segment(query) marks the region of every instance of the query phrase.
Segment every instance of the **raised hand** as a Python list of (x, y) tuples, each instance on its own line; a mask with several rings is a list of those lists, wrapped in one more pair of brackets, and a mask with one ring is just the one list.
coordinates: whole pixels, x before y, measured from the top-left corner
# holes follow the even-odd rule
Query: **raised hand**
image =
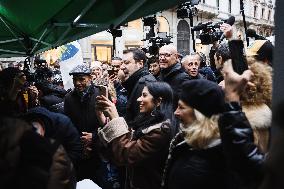
[(96, 108), (99, 109), (97, 110), (102, 112), (106, 115), (105, 116), (110, 118), (110, 120), (115, 119), (113, 118), (118, 118), (119, 116), (116, 108), (114, 103), (112, 103), (109, 99), (104, 96), (99, 96), (97, 97), (96, 98), (97, 102), (96, 104)]
[(229, 39), (233, 37), (233, 30), (232, 26), (226, 23), (224, 23), (220, 26), (220, 30), (223, 31), (224, 35), (225, 35), (226, 39)]
[(240, 95), (243, 91), (247, 85), (255, 85), (250, 82), (249, 82), (253, 74), (250, 70), (248, 70), (244, 71), (242, 75), (240, 75), (233, 70), (232, 62), (231, 59), (225, 62), (224, 65), (222, 72), (223, 72), (225, 84), (225, 90), (226, 100), (229, 101), (239, 101), (240, 99)]

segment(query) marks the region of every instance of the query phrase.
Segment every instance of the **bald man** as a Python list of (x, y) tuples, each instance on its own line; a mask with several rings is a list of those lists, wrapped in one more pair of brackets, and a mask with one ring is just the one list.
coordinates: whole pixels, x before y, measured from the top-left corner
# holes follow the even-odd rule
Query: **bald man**
[(159, 53), (159, 63), (161, 70), (160, 77), (159, 75), (159, 80), (166, 82), (171, 86), (174, 92), (174, 110), (177, 106), (178, 98), (178, 96), (181, 90), (182, 83), (190, 79), (188, 75), (183, 68), (179, 62), (177, 49), (175, 46), (171, 45), (165, 45), (160, 48)]

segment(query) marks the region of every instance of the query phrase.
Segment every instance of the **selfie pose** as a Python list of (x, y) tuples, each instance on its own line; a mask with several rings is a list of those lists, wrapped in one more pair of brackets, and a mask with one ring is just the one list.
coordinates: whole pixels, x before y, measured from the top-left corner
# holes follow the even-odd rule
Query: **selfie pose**
[(169, 143), (175, 131), (173, 127), (173, 117), (172, 102), (173, 96), (171, 88), (168, 84), (161, 82), (152, 82), (150, 83), (146, 83), (141, 95), (137, 100), (141, 111), (135, 119), (127, 124), (123, 117), (119, 117), (115, 106), (113, 103), (103, 96), (97, 97), (97, 108), (110, 118), (110, 122), (106, 124), (103, 128), (99, 130), (98, 135), (101, 141), (110, 152), (112, 160), (118, 165), (124, 165), (127, 169), (126, 188), (156, 189), (160, 188), (160, 184), (162, 172), (162, 168), (166, 157)]

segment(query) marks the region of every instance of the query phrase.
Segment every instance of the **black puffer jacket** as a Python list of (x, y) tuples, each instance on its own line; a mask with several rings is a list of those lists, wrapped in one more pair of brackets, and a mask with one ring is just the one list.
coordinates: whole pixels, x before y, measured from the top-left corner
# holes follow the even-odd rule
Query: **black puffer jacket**
[(139, 111), (139, 105), (137, 101), (137, 99), (141, 96), (142, 92), (143, 89), (146, 84), (146, 82), (154, 82), (156, 81), (155, 77), (151, 74), (149, 72), (146, 68), (141, 68), (132, 75), (124, 82), (123, 81), (122, 85), (127, 91), (127, 95), (128, 99), (126, 109), (126, 121), (128, 122), (133, 121), (136, 116), (138, 115)]
[(260, 153), (258, 147), (254, 144), (253, 131), (244, 113), (242, 112), (240, 107), (235, 106), (234, 110), (223, 113), (219, 120), (219, 129), (225, 156), (227, 162), (230, 169), (236, 173), (240, 180), (243, 188), (256, 188), (262, 179), (263, 174), (263, 170), (265, 158), (264, 154)]
[(171, 189), (189, 188), (192, 189), (206, 189), (210, 188), (227, 189), (231, 188), (230, 184), (233, 177), (232, 176), (227, 169), (224, 157), (221, 143), (216, 143), (217, 145), (203, 149), (194, 149), (190, 146), (183, 140), (176, 145), (171, 152), (171, 159), (166, 170), (166, 176), (164, 179), (165, 184), (164, 188)]
[(65, 149), (68, 155), (72, 161), (75, 166), (80, 159), (81, 159), (82, 151), (82, 147), (80, 139), (80, 136), (77, 130), (74, 126), (70, 119), (66, 116), (62, 114), (58, 113), (55, 113), (48, 110), (43, 107), (35, 107), (37, 108), (30, 109), (26, 115), (24, 117), (27, 121), (38, 120), (39, 120), (44, 123), (45, 131), (45, 137), (55, 139), (61, 143)]
[(168, 68), (164, 69), (162, 69), (158, 80), (166, 82), (172, 87), (174, 94), (174, 107), (172, 108), (176, 109), (180, 92), (181, 92), (181, 87), (183, 82), (189, 80), (190, 78), (189, 76), (182, 67), (180, 63), (177, 63), (172, 66)]
[[(63, 104), (65, 95), (67, 94), (67, 91), (64, 89), (56, 85), (49, 83), (45, 81), (46, 82), (41, 82), (36, 85), (36, 86), (41, 92), (40, 100), (40, 104), (44, 107), (50, 110), (55, 112), (62, 113), (64, 112)], [(58, 107), (58, 103), (59, 104), (62, 103), (62, 106), (59, 106), (61, 108), (55, 108)]]

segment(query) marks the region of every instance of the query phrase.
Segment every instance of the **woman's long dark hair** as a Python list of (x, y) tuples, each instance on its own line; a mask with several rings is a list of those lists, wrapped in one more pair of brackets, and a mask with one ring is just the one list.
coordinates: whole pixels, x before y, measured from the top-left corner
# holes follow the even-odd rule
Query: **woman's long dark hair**
[(150, 126), (161, 122), (166, 120), (170, 120), (170, 124), (172, 128), (170, 128), (173, 136), (175, 134), (176, 130), (175, 125), (176, 127), (175, 118), (173, 112), (173, 92), (171, 88), (167, 83), (163, 82), (148, 82), (150, 83), (146, 83), (146, 87), (148, 88), (149, 92), (153, 97), (153, 101), (155, 104), (158, 103), (161, 98), (160, 106), (155, 106), (154, 110), (152, 112), (144, 113), (140, 113), (134, 120), (134, 121), (129, 123), (129, 126), (136, 130), (135, 135), (139, 135), (141, 134), (141, 130)]
[(150, 82), (152, 83), (147, 83), (146, 85), (149, 91), (149, 92), (153, 97), (154, 103), (158, 103), (160, 97), (162, 99), (159, 107), (157, 107), (156, 111), (160, 112), (165, 118), (166, 119), (170, 119), (168, 120), (172, 121), (173, 115), (173, 93), (172, 89), (169, 84), (168, 84), (164, 82)]

